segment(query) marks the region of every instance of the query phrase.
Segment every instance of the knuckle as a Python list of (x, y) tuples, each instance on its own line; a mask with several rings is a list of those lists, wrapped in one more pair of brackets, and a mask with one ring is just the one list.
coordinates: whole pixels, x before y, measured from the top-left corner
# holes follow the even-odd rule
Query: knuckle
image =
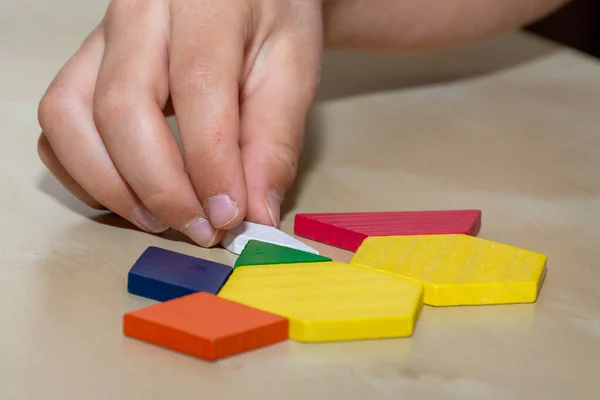
[(38, 121), (42, 131), (49, 135), (55, 135), (63, 130), (58, 127), (68, 122), (71, 117), (72, 119), (81, 107), (78, 96), (70, 91), (57, 89), (50, 89), (42, 98), (38, 106)]
[(145, 207), (167, 224), (175, 229), (180, 230), (184, 229), (186, 223), (195, 218), (202, 213), (202, 207), (192, 192), (188, 191), (185, 185), (180, 182), (159, 186), (145, 193), (138, 193), (139, 199)]

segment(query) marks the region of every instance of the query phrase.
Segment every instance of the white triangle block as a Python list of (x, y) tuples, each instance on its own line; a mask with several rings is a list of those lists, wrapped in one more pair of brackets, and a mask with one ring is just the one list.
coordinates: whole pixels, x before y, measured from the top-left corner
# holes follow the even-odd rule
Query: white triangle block
[(256, 240), (308, 252), (319, 255), (318, 251), (278, 229), (272, 226), (258, 224), (245, 221), (238, 226), (226, 232), (220, 244), (231, 252), (238, 255), (242, 252), (249, 240)]

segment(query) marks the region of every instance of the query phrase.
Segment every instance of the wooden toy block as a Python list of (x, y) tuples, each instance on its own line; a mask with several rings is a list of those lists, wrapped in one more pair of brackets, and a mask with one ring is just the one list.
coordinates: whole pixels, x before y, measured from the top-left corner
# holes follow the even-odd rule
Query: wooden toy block
[(242, 252), (249, 240), (256, 240), (292, 248), (310, 253), (319, 254), (318, 251), (291, 236), (276, 228), (271, 226), (258, 224), (245, 221), (236, 227), (227, 231), (221, 241), (221, 245), (234, 254), (238, 255)]
[(197, 292), (207, 292), (216, 295), (234, 269), (230, 266), (156, 247), (152, 246), (146, 249), (130, 270), (128, 276), (128, 289), (129, 293), (159, 301), (165, 301)]
[(546, 256), (539, 253), (467, 235), (442, 235), (375, 237), (367, 238), (351, 260), (351, 264), (377, 270), (402, 278), (421, 283), (425, 286), (424, 304), (435, 306), (446, 306), (527, 303), (536, 301), (546, 273)]
[(199, 292), (134, 311), (125, 314), (123, 320), (123, 331), (126, 336), (134, 338), (176, 351), (207, 360), (215, 360), (280, 342), (288, 339), (289, 323), (287, 319), (226, 300), (205, 292)]
[(464, 234), (477, 236), (481, 226), (481, 210), (447, 210), (445, 211), (414, 211), (380, 212), (328, 213), (297, 214), (295, 218), (294, 233), (299, 236), (354, 252), (367, 237), (378, 236), (418, 235), (435, 234)]
[(325, 262), (332, 261), (331, 258), (291, 248), (254, 240), (250, 240), (245, 247), (236, 261), (234, 268), (241, 266), (261, 265), (270, 264), (304, 263), (311, 262)]
[(419, 284), (367, 269), (340, 262), (323, 262), (267, 265), (236, 268), (228, 281), (217, 296), (288, 318), (290, 322), (289, 338), (303, 342), (323, 342), (403, 337), (412, 335), (423, 304), (423, 286)]

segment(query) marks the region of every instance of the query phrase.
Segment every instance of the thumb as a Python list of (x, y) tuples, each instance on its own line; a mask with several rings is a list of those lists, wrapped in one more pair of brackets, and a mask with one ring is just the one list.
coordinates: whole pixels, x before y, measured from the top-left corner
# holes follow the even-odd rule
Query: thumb
[(259, 82), (242, 100), (240, 120), (241, 126), (240, 145), (247, 186), (248, 200), (247, 220), (254, 222), (279, 227), (281, 202), (285, 194), (294, 182), (298, 169), (298, 162), (301, 150), (307, 113), (314, 98), (318, 77), (321, 49), (319, 38), (301, 37), (299, 33), (279, 39), (273, 44), (266, 43), (257, 65), (248, 78), (248, 88), (252, 89), (252, 82)]

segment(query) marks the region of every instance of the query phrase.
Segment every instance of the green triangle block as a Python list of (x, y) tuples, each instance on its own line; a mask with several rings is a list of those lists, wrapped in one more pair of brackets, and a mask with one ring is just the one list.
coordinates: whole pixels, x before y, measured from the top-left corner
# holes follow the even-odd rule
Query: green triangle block
[(249, 240), (244, 249), (236, 260), (234, 267), (258, 265), (275, 264), (305, 263), (308, 262), (332, 262), (330, 258), (315, 254), (295, 249), (256, 240)]

